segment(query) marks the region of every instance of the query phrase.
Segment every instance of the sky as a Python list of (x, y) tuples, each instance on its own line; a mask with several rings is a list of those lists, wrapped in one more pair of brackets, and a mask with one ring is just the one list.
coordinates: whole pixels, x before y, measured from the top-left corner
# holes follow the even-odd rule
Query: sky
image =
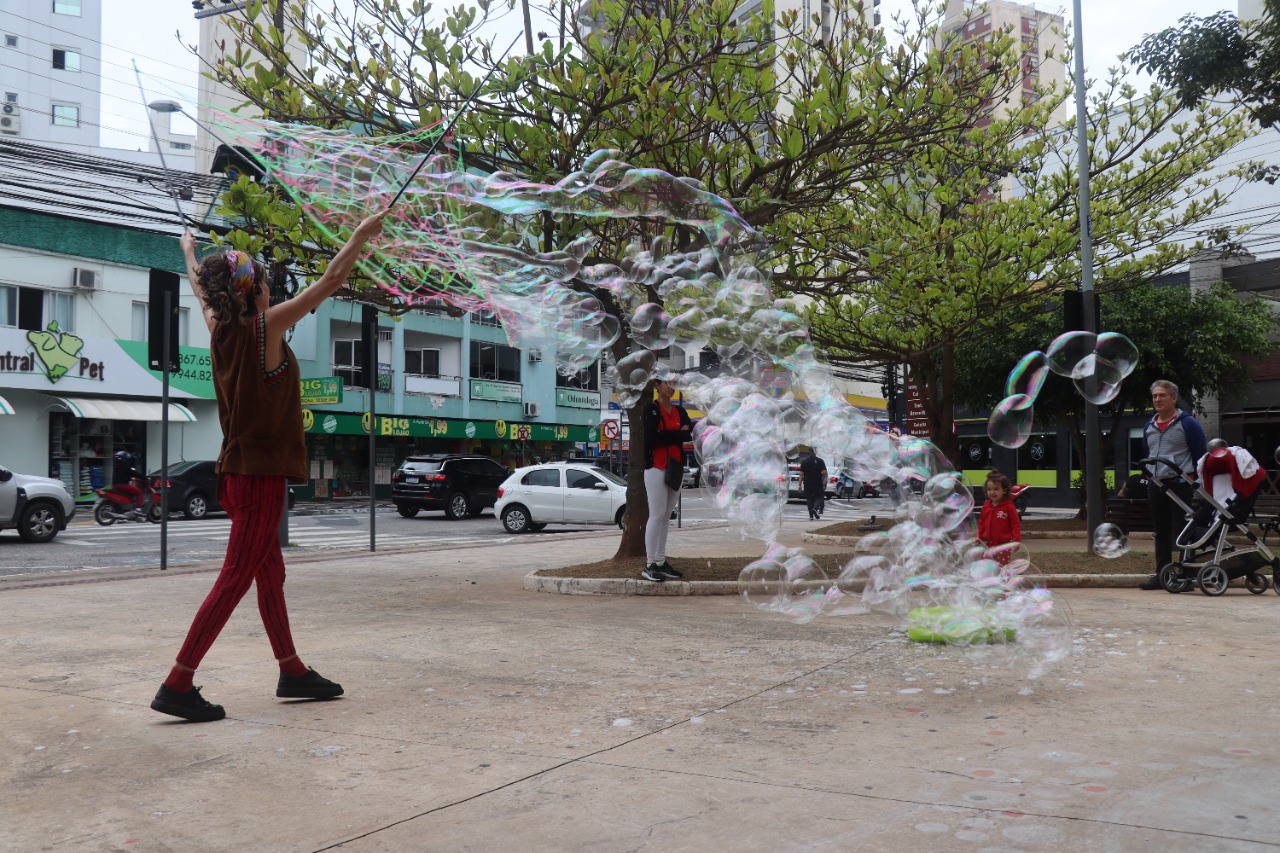
[[(197, 81), (196, 58), (184, 47), (198, 42), (198, 26), (189, 0), (103, 0), (103, 83), (101, 145), (111, 148), (147, 149), (150, 129), (132, 64), (137, 61), (148, 102), (164, 97), (194, 97)], [(1235, 0), (1081, 0), (1086, 76), (1093, 79), (1104, 77), (1108, 67), (1114, 65), (1119, 54), (1139, 42), (1143, 35), (1174, 25), (1188, 12), (1205, 16), (1224, 10), (1236, 11)], [(1070, 5), (1038, 0), (1033, 4), (1041, 10), (1062, 14), (1070, 28), (1072, 13)], [(883, 0), (882, 11), (886, 20), (910, 7), (910, 0)], [(172, 127), (176, 133), (194, 133), (194, 125), (178, 114)], [(506, 29), (518, 33), (519, 14), (508, 16)], [(320, 0), (315, 8), (329, 9), (333, 0)], [(1134, 80), (1141, 90), (1148, 82), (1137, 76)]]

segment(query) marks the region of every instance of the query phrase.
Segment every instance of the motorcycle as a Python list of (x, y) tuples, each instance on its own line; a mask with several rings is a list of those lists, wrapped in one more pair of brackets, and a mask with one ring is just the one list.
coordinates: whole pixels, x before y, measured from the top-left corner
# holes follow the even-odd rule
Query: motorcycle
[(117, 491), (115, 487), (94, 490), (98, 497), (93, 509), (94, 520), (100, 525), (109, 526), (118, 521), (147, 521), (158, 524), (161, 520), (161, 509), (158, 495), (149, 482), (144, 480), (139, 487), (143, 489), (143, 501), (141, 509), (134, 509), (133, 496)]

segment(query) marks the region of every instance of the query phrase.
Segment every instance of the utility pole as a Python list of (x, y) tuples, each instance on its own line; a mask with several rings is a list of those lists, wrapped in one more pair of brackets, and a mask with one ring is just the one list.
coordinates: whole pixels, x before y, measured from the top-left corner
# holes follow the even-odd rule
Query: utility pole
[[(1083, 305), (1083, 323), (1085, 331), (1097, 335), (1098, 327), (1093, 290), (1093, 261), (1090, 208), (1090, 159), (1087, 133), (1086, 86), (1083, 51), (1081, 0), (1073, 0), (1075, 92), (1077, 120), (1081, 274), (1081, 290)], [(1101, 488), (1102, 470), (1100, 422), (1097, 404), (1086, 397), (1085, 416), (1085, 462), (1086, 522), (1089, 552), (1094, 552), (1094, 536), (1101, 519)], [(1091, 391), (1096, 387), (1096, 377), (1090, 377), (1085, 388)]]

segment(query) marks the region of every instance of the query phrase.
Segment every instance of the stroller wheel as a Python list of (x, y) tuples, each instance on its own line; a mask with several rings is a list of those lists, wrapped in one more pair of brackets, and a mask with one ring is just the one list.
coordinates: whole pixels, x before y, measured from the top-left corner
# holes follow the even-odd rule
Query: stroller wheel
[(1246, 587), (1252, 594), (1259, 595), (1265, 593), (1269, 586), (1268, 581), (1266, 577), (1255, 572), (1251, 572), (1245, 576), (1245, 581)]
[(1201, 590), (1204, 594), (1212, 596), (1219, 596), (1225, 593), (1229, 584), (1229, 578), (1225, 570), (1217, 564), (1210, 564), (1203, 567), (1198, 574), (1197, 580)]
[(1170, 593), (1179, 593), (1189, 590), (1193, 581), (1188, 578), (1183, 578), (1180, 573), (1181, 565), (1174, 563), (1170, 563), (1161, 568), (1157, 577), (1163, 588)]

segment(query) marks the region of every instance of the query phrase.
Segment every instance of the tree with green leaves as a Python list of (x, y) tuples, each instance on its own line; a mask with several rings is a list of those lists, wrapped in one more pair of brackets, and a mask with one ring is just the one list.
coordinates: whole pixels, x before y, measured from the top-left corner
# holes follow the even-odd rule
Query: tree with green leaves
[[(1041, 305), (1078, 286), (1080, 232), (1074, 119), (1062, 128), (1044, 129), (1046, 118), (1066, 94), (1049, 91), (993, 117), (984, 127), (975, 122), (947, 142), (914, 152), (897, 174), (869, 179), (832, 220), (803, 220), (789, 239), (795, 248), (791, 289), (814, 298), (809, 317), (813, 339), (836, 365), (876, 362), (907, 365), (927, 416), (932, 440), (954, 459), (953, 386), (959, 347), (976, 335), (995, 348), (1007, 352), (1003, 334), (991, 332), (991, 317), (1019, 317), (1028, 305)], [(1255, 130), (1240, 112), (1212, 106), (1188, 114), (1160, 88), (1141, 98), (1121, 80), (1122, 68), (1091, 99), (1087, 131), (1095, 287), (1102, 292), (1139, 286), (1183, 262), (1206, 242), (1194, 232), (1248, 175), (1248, 163), (1213, 175), (1214, 161)], [(1008, 65), (1022, 45), (996, 40), (989, 46)]]
[[(794, 12), (776, 15), (771, 4), (744, 18), (735, 0), (692, 3), (643, 0), (593, 0), (586, 5), (557, 0), (546, 9), (555, 33), (538, 33), (536, 52), (505, 59), (483, 32), (492, 4), (458, 8), (435, 23), (428, 3), (356, 0), (349, 15), (332, 18), (290, 6), (285, 27), (254, 3), (232, 20), (242, 46), (208, 72), (244, 97), (246, 105), (275, 119), (334, 128), (358, 127), (374, 137), (455, 119), (453, 135), (468, 169), (512, 172), (534, 181), (554, 183), (599, 150), (612, 149), (626, 162), (698, 181), (709, 191), (730, 201), (744, 221), (773, 240), (789, 240), (800, 223), (838, 217), (860, 186), (896, 175), (905, 161), (960, 133), (982, 103), (1007, 99), (1019, 84), (958, 44), (935, 45), (928, 26), (907, 34), (903, 44), (890, 46), (883, 32), (868, 25), (860, 3), (838, 0), (826, 6), (828, 19), (802, 19)], [(657, 220), (550, 215), (505, 219), (499, 227), (552, 252), (590, 235), (594, 243), (590, 262), (621, 262), (629, 245), (661, 236), (672, 246), (688, 251), (706, 238), (695, 229)], [(242, 226), (231, 238), (315, 274), (331, 251), (322, 234), (268, 189), (243, 182), (226, 195), (226, 209)], [(645, 509), (640, 471), (639, 404), (627, 412), (633, 424), (628, 519), (618, 557), (640, 553)], [(618, 296), (585, 280), (572, 286), (599, 299), (606, 310), (626, 319)], [(631, 335), (624, 334), (611, 353), (618, 362), (638, 348)], [(308, 62), (296, 62), (287, 49), (289, 29), (308, 52)], [(636, 281), (636, 301), (661, 302), (654, 285)]]
[(1189, 108), (1219, 94), (1234, 95), (1248, 108), (1253, 118), (1264, 127), (1275, 127), (1280, 121), (1280, 0), (1264, 0), (1262, 19), (1255, 21), (1242, 21), (1233, 13), (1224, 10), (1206, 18), (1194, 14), (1181, 17), (1178, 25), (1147, 36), (1125, 56), (1140, 68), (1151, 73), (1172, 90), (1182, 105)]

